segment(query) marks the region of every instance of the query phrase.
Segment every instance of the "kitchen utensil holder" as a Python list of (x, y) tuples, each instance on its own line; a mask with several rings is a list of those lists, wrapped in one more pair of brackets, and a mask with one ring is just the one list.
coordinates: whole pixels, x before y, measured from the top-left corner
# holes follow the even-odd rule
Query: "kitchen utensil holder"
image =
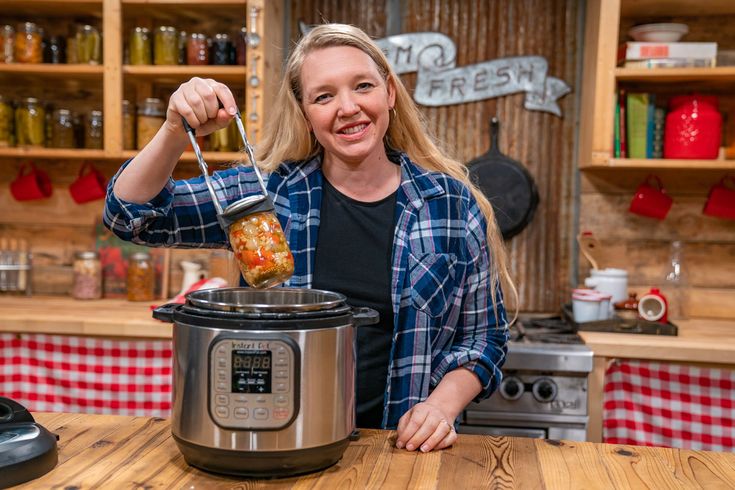
[(26, 252), (0, 250), (0, 293), (24, 293), (29, 296), (31, 295), (31, 275), (32, 271), (31, 254)]

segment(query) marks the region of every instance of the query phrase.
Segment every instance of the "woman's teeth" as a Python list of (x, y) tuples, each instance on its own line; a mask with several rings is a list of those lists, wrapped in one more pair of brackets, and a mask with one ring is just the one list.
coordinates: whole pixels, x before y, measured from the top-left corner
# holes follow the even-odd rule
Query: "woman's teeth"
[(367, 127), (367, 124), (362, 124), (355, 126), (342, 130), (341, 133), (346, 134), (354, 134), (359, 132), (363, 130)]

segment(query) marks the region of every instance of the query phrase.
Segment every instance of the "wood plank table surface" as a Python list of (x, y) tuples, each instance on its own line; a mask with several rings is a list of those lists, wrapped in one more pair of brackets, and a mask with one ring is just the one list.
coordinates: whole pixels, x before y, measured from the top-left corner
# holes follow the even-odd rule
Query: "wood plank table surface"
[(36, 421), (59, 436), (59, 462), (56, 468), (42, 477), (15, 488), (41, 489), (48, 488), (84, 489), (137, 488), (215, 489), (220, 488), (255, 489), (259, 488), (338, 489), (455, 489), (489, 488), (550, 489), (699, 488), (714, 489), (735, 488), (735, 454), (671, 449), (490, 436), (460, 435), (457, 443), (449, 449), (423, 454), (394, 448), (395, 431), (363, 430), (360, 440), (351, 443), (340, 461), (328, 470), (304, 476), (269, 480), (252, 480), (206, 473), (186, 465), (172, 438), (168, 419), (99, 415), (35, 413)]

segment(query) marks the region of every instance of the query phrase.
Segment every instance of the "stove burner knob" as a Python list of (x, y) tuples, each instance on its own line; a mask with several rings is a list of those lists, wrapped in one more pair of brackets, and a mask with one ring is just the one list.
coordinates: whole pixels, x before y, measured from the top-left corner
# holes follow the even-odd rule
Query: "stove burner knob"
[(556, 383), (550, 379), (546, 378), (542, 378), (534, 382), (532, 389), (533, 397), (539, 402), (551, 402), (556, 398), (558, 390)]
[(502, 397), (508, 400), (516, 400), (520, 398), (523, 394), (524, 390), (524, 386), (520, 379), (516, 377), (511, 376), (504, 379), (501, 383), (499, 390)]

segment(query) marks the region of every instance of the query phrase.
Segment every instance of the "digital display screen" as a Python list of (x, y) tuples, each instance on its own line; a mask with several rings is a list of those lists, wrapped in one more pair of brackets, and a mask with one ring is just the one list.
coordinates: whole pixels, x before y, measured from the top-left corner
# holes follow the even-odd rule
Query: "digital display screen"
[(244, 393), (267, 394), (271, 393), (272, 363), (272, 352), (269, 350), (232, 350), (232, 393)]

